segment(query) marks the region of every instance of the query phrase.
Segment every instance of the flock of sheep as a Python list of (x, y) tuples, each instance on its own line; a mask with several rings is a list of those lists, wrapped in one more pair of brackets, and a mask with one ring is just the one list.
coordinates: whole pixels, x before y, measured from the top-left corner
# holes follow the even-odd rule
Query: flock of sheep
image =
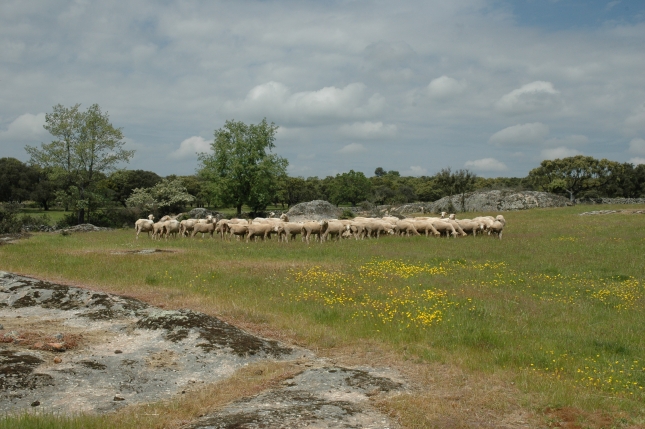
[(426, 235), (453, 237), (482, 234), (495, 235), (501, 240), (505, 222), (503, 215), (478, 217), (471, 219), (456, 219), (454, 214), (442, 212), (440, 217), (421, 217), (400, 219), (392, 216), (385, 216), (381, 218), (371, 218), (359, 217), (349, 220), (332, 219), (317, 221), (290, 222), (287, 215), (283, 214), (278, 218), (271, 216), (267, 218), (256, 218), (252, 220), (240, 219), (217, 219), (210, 216), (205, 219), (197, 219), (177, 220), (182, 214), (175, 216), (165, 216), (155, 223), (153, 214), (146, 219), (139, 219), (135, 224), (137, 240), (141, 232), (145, 232), (154, 239), (182, 236), (183, 237), (208, 234), (212, 237), (216, 232), (223, 239), (231, 239), (234, 235), (239, 239), (243, 238), (248, 242), (252, 239), (265, 239), (276, 233), (279, 240), (287, 242), (301, 235), (301, 240), (309, 243), (312, 237), (317, 241), (323, 242), (334, 239), (348, 238), (361, 239), (374, 237), (378, 239), (381, 234), (392, 235)]

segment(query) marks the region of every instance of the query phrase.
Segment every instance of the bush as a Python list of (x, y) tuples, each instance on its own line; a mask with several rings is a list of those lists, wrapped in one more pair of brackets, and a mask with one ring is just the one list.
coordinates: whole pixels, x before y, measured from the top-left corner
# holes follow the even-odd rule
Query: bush
[(106, 209), (91, 213), (90, 219), (90, 223), (95, 226), (102, 227), (109, 227), (118, 228), (122, 227), (126, 224), (133, 227), (137, 219), (141, 217), (139, 211), (131, 208), (117, 208), (113, 209)]
[(353, 219), (355, 216), (355, 214), (349, 209), (344, 209), (340, 217), (342, 219)]
[(22, 223), (18, 216), (21, 206), (19, 203), (6, 203), (4, 204), (0, 204), (0, 233), (17, 233), (21, 231)]

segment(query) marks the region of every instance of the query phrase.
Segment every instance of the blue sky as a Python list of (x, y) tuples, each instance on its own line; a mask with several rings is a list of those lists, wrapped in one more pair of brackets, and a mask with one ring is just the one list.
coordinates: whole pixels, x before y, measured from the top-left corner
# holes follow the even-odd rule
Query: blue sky
[(372, 175), (376, 166), (410, 175), (431, 175), (445, 167), (470, 169), (485, 177), (524, 176), (542, 160), (579, 154), (645, 164), (645, 1), (492, 0), (414, 1), (228, 1), (158, 2), (139, 0), (123, 3), (60, 0), (4, 1), (0, 7), (0, 155), (29, 161), (23, 147), (51, 140), (43, 126), (45, 114), (56, 104), (89, 106), (97, 102), (117, 126), (123, 128), (127, 148), (137, 151), (127, 168), (152, 170), (160, 174), (193, 174), (198, 165), (196, 152), (209, 151), (214, 132), (228, 119), (256, 123), (265, 117), (280, 126), (275, 151), (289, 160), (289, 174), (322, 177), (354, 169)]

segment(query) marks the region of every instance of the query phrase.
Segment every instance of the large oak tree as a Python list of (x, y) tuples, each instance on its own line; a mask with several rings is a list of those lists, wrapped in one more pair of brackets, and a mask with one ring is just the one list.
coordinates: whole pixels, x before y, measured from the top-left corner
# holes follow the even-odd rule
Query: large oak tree
[(236, 207), (237, 216), (241, 215), (242, 206), (246, 204), (255, 212), (263, 212), (271, 202), (278, 187), (278, 178), (286, 174), (287, 160), (270, 151), (275, 148), (275, 135), (278, 128), (274, 123), (269, 123), (264, 119), (258, 124), (246, 124), (240, 121), (228, 120), (222, 128), (215, 130), (212, 146), (213, 154), (203, 153), (199, 155), (200, 162), (199, 175), (208, 181), (217, 199), (222, 205)]

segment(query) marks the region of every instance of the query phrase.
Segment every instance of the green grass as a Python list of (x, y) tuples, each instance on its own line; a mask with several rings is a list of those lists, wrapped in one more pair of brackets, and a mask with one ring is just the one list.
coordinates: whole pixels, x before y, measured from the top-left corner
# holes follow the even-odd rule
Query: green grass
[[(151, 242), (146, 238), (135, 240), (133, 231), (65, 235), (37, 234), (20, 244), (0, 247), (0, 269), (58, 279), (66, 279), (122, 293), (155, 296), (170, 307), (185, 305), (237, 320), (268, 325), (273, 329), (288, 331), (309, 347), (324, 348), (347, 346), (361, 339), (382, 343), (417, 362), (452, 362), (471, 372), (486, 374), (508, 374), (527, 397), (525, 405), (532, 409), (567, 406), (589, 411), (611, 410), (627, 422), (642, 421), (645, 383), (645, 267), (642, 256), (645, 245), (645, 215), (617, 215), (577, 216), (580, 212), (605, 208), (580, 206), (504, 213), (508, 223), (502, 241), (488, 237), (450, 239), (384, 237), (378, 240), (348, 241), (318, 244), (264, 242), (252, 243), (194, 239)], [(155, 247), (178, 252), (149, 255), (118, 255), (111, 252)]]
[(62, 220), (64, 216), (68, 215), (72, 212), (61, 210), (55, 209), (51, 209), (47, 211), (39, 209), (24, 208), (20, 212), (21, 214), (26, 215), (37, 217), (41, 217), (45, 216), (50, 222), (50, 223), (54, 223)]

